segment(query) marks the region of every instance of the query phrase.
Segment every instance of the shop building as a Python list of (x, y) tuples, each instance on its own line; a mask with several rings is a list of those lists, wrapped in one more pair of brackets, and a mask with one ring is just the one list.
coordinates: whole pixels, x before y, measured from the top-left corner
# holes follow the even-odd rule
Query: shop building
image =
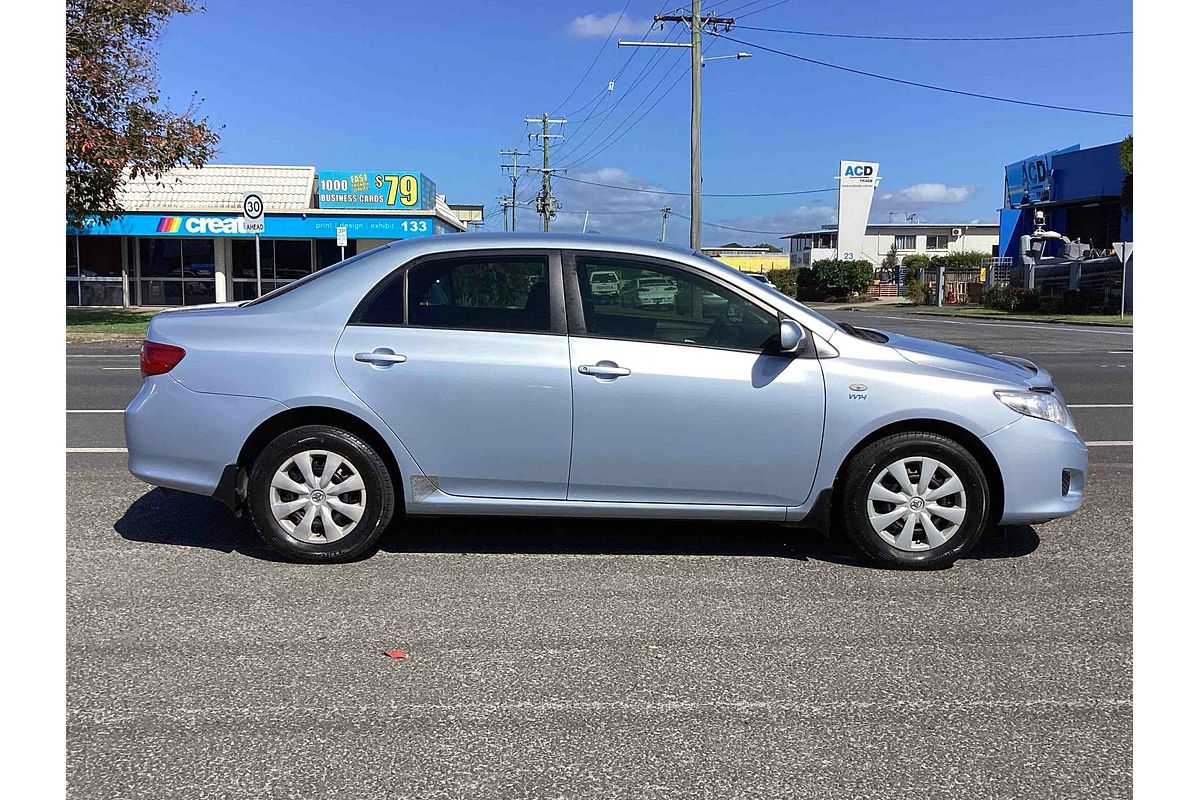
[[(995, 256), (999, 238), (999, 225), (995, 223), (905, 223), (867, 224), (862, 249), (857, 257), (869, 260), (878, 265), (894, 246), (900, 258), (916, 254), (924, 254), (930, 257), (958, 252), (978, 251)], [(817, 260), (845, 258), (839, 249), (837, 224), (829, 224), (813, 230), (798, 232), (782, 238), (789, 240), (790, 266), (794, 268), (810, 267)]]
[[(1133, 218), (1131, 209), (1125, 209), (1121, 201), (1121, 192), (1126, 176), (1119, 162), (1120, 142), (1082, 149), (1077, 145), (1028, 157), (1005, 167), (1005, 202), (1000, 214), (1000, 255), (1018, 260), (1021, 255), (1020, 237), (1031, 234), (1037, 229), (1037, 214), (1041, 212), (1044, 229), (1056, 232), (1075, 242), (1080, 242), (1089, 249), (1109, 250), (1115, 242), (1133, 242)], [(1060, 242), (1049, 243), (1044, 255), (1055, 256), (1060, 254)]]
[[(465, 231), (467, 226), (436, 191), (433, 181), (419, 172), (376, 170), (320, 170), (311, 166), (207, 165), (201, 168), (172, 170), (158, 179), (129, 179), (118, 196), (123, 214), (105, 223), (92, 216), (79, 228), (68, 228), (66, 243), (66, 300), (68, 306), (171, 306), (249, 300), (273, 289), (350, 256), (395, 240)], [(246, 232), (241, 217), (242, 196), (251, 190), (261, 193), (265, 208), (265, 230), (258, 238)], [(339, 245), (339, 229), (344, 229), (345, 246)]]
[(718, 247), (702, 247), (701, 251), (713, 259), (744, 272), (762, 273), (775, 269), (787, 269), (789, 259), (788, 254), (778, 249), (774, 249), (764, 246), (749, 246), (730, 245)]

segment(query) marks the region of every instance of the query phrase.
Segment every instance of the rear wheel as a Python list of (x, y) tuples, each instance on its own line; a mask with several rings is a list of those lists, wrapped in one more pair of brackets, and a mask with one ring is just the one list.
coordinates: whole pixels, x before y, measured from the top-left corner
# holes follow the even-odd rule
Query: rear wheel
[(348, 561), (373, 551), (394, 512), (394, 492), (388, 470), (380, 455), (359, 437), (338, 428), (314, 425), (294, 429), (278, 436), (259, 455), (251, 471), (247, 489), (249, 511), (259, 533), (266, 543), (291, 561), (311, 563)]
[(990, 493), (985, 474), (976, 459), (960, 443), (939, 434), (913, 432), (890, 435), (862, 449), (846, 465), (842, 495), (842, 519), (848, 538), (870, 559), (886, 566), (915, 569), (947, 566), (971, 550), (982, 535), (989, 513)]

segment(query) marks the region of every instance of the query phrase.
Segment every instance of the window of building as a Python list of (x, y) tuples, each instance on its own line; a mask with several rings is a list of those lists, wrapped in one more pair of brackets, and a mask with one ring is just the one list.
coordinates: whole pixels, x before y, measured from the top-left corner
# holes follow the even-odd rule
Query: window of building
[[(731, 290), (687, 271), (652, 264), (580, 256), (576, 261), (586, 329), (589, 336), (757, 351), (762, 351), (778, 333), (778, 319)], [(617, 285), (595, 276), (613, 274), (618, 276)]]
[(894, 245), (897, 250), (916, 250), (916, 236), (913, 234), (907, 234), (905, 235), (895, 235), (894, 240)]
[(838, 245), (838, 236), (836, 232), (820, 233), (815, 235), (813, 241), (813, 245), (815, 249), (836, 249)]
[[(261, 239), (259, 244), (260, 250), (262, 281), (263, 294), (313, 272), (312, 240), (270, 239)], [(232, 300), (239, 301), (254, 299), (257, 295), (256, 257), (254, 239), (232, 239), (230, 272), (232, 280)]]
[(215, 245), (213, 239), (155, 238), (139, 239), (138, 248), (139, 273), (138, 280), (138, 303), (142, 305), (193, 305), (215, 302)]
[(357, 240), (348, 239), (343, 256), (342, 249), (337, 246), (336, 239), (315, 239), (316, 249), (316, 268), (320, 269), (357, 255)]
[(113, 236), (68, 236), (66, 241), (67, 257), (67, 304), (90, 306), (121, 306), (125, 304), (121, 237)]
[(931, 234), (926, 236), (926, 250), (944, 250), (948, 249), (950, 238), (948, 234)]
[[(548, 259), (541, 256), (481, 257), (433, 261), (419, 264), (407, 272), (407, 321), (409, 325), (440, 328), (534, 332), (551, 332), (551, 320)], [(399, 291), (384, 291), (376, 299), (377, 307), (368, 308), (361, 319), (385, 324), (385, 320), (396, 322), (395, 304), (399, 298)]]

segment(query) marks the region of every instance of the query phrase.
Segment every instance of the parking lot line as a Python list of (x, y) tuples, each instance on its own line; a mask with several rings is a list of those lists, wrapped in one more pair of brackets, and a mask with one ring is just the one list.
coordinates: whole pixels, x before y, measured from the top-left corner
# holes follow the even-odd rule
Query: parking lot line
[(1134, 404), (1069, 404), (1068, 408), (1132, 408)]
[(66, 453), (128, 453), (127, 448), (107, 447), (66, 447)]
[(124, 413), (124, 409), (67, 409), (65, 413), (92, 414), (119, 414)]
[(100, 367), (101, 370), (139, 370), (142, 368), (140, 367)]
[(1084, 443), (1089, 447), (1122, 447), (1133, 446), (1134, 442), (1132, 441), (1093, 441)]

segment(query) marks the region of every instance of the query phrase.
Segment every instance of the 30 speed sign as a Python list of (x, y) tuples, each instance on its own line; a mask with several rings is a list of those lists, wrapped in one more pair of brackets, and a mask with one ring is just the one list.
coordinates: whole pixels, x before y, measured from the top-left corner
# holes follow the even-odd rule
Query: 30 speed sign
[(245, 232), (250, 233), (261, 233), (265, 231), (265, 219), (263, 198), (259, 192), (248, 192), (243, 195), (242, 206), (242, 221)]

